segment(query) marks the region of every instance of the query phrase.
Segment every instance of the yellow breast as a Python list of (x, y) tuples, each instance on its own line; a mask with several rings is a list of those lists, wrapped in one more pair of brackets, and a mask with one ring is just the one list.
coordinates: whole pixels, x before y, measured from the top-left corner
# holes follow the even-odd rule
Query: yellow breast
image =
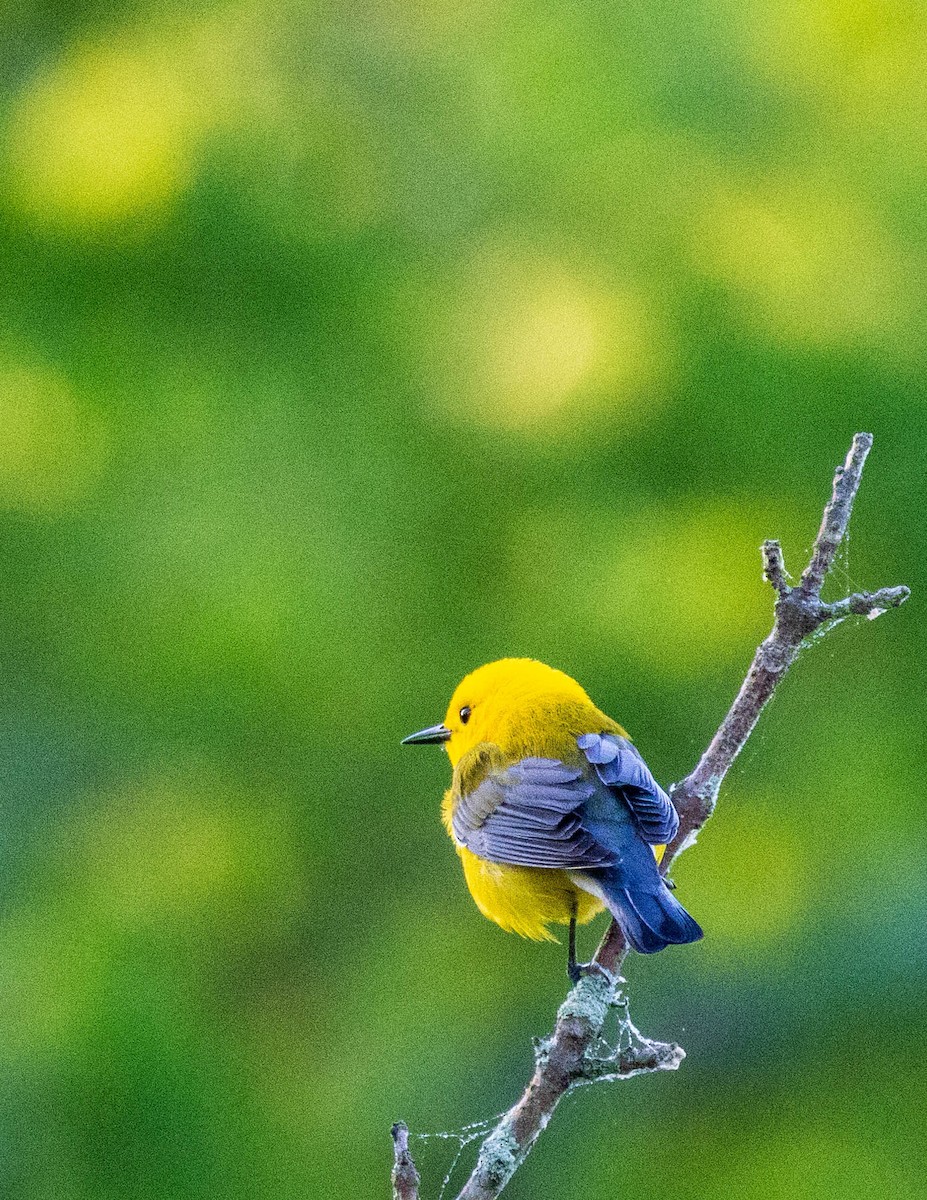
[(604, 908), (603, 902), (575, 886), (565, 871), (492, 863), (478, 857), (465, 848), (458, 847), (468, 888), (479, 910), (502, 928), (535, 940), (557, 940), (547, 927), (551, 924), (568, 924), (575, 910), (578, 923), (585, 923)]

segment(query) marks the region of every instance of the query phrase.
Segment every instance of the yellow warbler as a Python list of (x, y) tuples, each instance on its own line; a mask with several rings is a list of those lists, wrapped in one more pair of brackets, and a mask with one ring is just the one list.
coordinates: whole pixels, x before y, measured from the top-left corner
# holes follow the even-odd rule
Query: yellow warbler
[(409, 736), (403, 744), (444, 744), (453, 768), (453, 780), (443, 802), (443, 821), (458, 851), (471, 895), (481, 912), (500, 926), (530, 938), (552, 940), (549, 924), (570, 925), (569, 974), (575, 980), (582, 971), (575, 958), (575, 927), (608, 908), (635, 949), (645, 954), (701, 938), (702, 930), (671, 893), (658, 871), (658, 858), (679, 827), (676, 811), (620, 725), (599, 710), (576, 680), (535, 660), (508, 658), (482, 666), (466, 677), (455, 691), (444, 722)]

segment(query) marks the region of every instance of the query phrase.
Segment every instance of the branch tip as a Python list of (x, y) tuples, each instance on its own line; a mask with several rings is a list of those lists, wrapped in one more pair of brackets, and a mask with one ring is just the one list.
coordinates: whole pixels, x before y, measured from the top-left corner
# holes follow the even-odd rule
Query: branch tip
[(764, 577), (774, 588), (780, 596), (786, 596), (790, 590), (787, 580), (787, 573), (785, 567), (781, 544), (777, 539), (767, 539), (763, 544), (761, 549), (763, 562), (763, 571)]
[(826, 619), (841, 619), (852, 614), (874, 619), (889, 609), (899, 607), (910, 597), (910, 590), (905, 584), (894, 587), (884, 588), (874, 593), (857, 593), (836, 602), (823, 606), (826, 613)]
[(866, 459), (873, 443), (873, 436), (868, 433), (856, 433), (853, 438), (850, 449), (842, 466), (838, 467), (834, 475), (831, 498), (825, 507), (820, 528), (813, 549), (810, 561), (802, 576), (800, 586), (804, 595), (819, 597), (822, 586), (845, 534), (851, 515), (854, 501), (859, 488)]
[(409, 1131), (405, 1122), (395, 1122), (391, 1128), (391, 1134), (394, 1145), (394, 1163), (391, 1177), (394, 1200), (419, 1200), (419, 1188), (420, 1178), (408, 1147)]
[(682, 1047), (674, 1043), (647, 1041), (640, 1045), (629, 1047), (612, 1056), (605, 1057), (587, 1053), (584, 1063), (583, 1079), (587, 1082), (599, 1082), (667, 1070), (677, 1070), (685, 1058), (685, 1052)]

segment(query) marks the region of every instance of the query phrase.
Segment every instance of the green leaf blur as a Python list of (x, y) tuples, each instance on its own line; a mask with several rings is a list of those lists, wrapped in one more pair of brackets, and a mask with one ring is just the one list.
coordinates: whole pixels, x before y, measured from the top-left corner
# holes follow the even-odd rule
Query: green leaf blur
[[(448, 767), (440, 750), (400, 750), (403, 735), (441, 719), (454, 684), (479, 662), (514, 653), (564, 667), (631, 731), (660, 779), (680, 778), (711, 736), (771, 618), (757, 547), (780, 535), (793, 572), (811, 544), (832, 473), (857, 428), (876, 435), (846, 551), (829, 589), (911, 584), (910, 605), (875, 622), (847, 623), (802, 656), (730, 777), (716, 819), (675, 871), (682, 899), (707, 930), (704, 943), (629, 965), (637, 1024), (688, 1049), (680, 1072), (570, 1096), (507, 1196), (698, 1200), (907, 1200), (921, 1193), (927, 1105), (919, 1047), (927, 1035), (924, 848), (924, 499), (927, 278), (927, 12), (909, 0), (619, 5), (601, 0), (290, 0), (103, 3), (5, 5), (0, 43), (0, 590), (3, 817), (0, 830), (0, 1191), (14, 1200), (266, 1200), (387, 1196), (392, 1120), (432, 1133), (492, 1115), (514, 1099), (565, 988), (562, 949), (507, 937), (476, 913), (437, 815)], [(413, 1142), (432, 1200), (455, 1147)]]

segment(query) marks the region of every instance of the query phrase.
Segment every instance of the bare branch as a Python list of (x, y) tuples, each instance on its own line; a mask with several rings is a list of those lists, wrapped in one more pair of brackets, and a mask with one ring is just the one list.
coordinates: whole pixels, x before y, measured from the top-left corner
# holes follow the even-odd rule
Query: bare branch
[(685, 1051), (677, 1044), (648, 1041), (643, 1045), (630, 1047), (611, 1057), (601, 1057), (588, 1053), (585, 1062), (585, 1080), (591, 1082), (617, 1079), (660, 1070), (676, 1070), (685, 1057)]
[(910, 596), (910, 589), (903, 585), (898, 587), (885, 588), (873, 593), (856, 593), (846, 598), (828, 605), (828, 619), (841, 619), (850, 614), (866, 616), (871, 619), (883, 614), (886, 610), (900, 606)]
[(391, 1133), (394, 1145), (394, 1164), (391, 1177), (393, 1193), (393, 1200), (419, 1200), (419, 1187), (420, 1179), (408, 1147), (409, 1127), (403, 1122), (398, 1122), (392, 1126)]
[(763, 543), (762, 549), (764, 577), (776, 590), (781, 596), (789, 591), (781, 545), (778, 540), (768, 540)]
[[(819, 593), (846, 531), (872, 437), (868, 434), (856, 434), (844, 465), (838, 468), (810, 560), (799, 585), (790, 588), (779, 541), (767, 540), (762, 548), (764, 574), (777, 593), (773, 629), (756, 652), (745, 679), (727, 715), (693, 771), (670, 790), (681, 820), (677, 836), (665, 851), (660, 869), (665, 873), (679, 853), (690, 845), (713, 811), (721, 783), (758, 721), (760, 714), (810, 634), (852, 614), (872, 616), (904, 602), (910, 591), (905, 587), (886, 588), (874, 593), (861, 593), (830, 604), (822, 602)], [(619, 926), (612, 921), (593, 960), (599, 970), (584, 975), (565, 997), (551, 1035), (539, 1043), (533, 1075), (521, 1097), (484, 1141), (474, 1170), (457, 1200), (494, 1200), (526, 1157), (565, 1093), (589, 1080), (678, 1067), (685, 1054), (678, 1046), (649, 1042), (622, 1061), (598, 1059), (595, 1049), (615, 997), (619, 974), (629, 948)]]
[(538, 1044), (535, 1056), (535, 1071), (523, 1095), (489, 1135), (481, 1147), (476, 1167), (457, 1200), (493, 1200), (523, 1161), (549, 1121), (560, 1099), (573, 1087), (606, 1076), (614, 1078), (677, 1068), (685, 1056), (680, 1046), (654, 1042), (630, 1049), (616, 1059), (598, 1059), (593, 1052), (615, 998), (615, 979), (602, 971), (585, 974), (569, 993), (559, 1009), (553, 1034)]
[[(683, 846), (691, 844), (691, 840), (712, 811), (722, 780), (748, 738), (768, 700), (797, 655), (805, 638), (829, 621), (852, 612), (870, 613), (876, 605), (855, 596), (828, 606), (820, 600), (821, 587), (846, 531), (866, 457), (872, 444), (871, 434), (856, 434), (844, 464), (835, 471), (831, 498), (826, 507), (810, 561), (797, 588), (787, 588), (784, 581), (785, 569), (778, 543), (764, 542), (764, 564), (778, 593), (773, 630), (757, 651), (746, 678), (728, 714), (694, 771), (670, 791), (680, 817), (680, 830), (663, 858), (664, 871)], [(875, 593), (887, 601), (885, 607), (901, 605), (910, 591), (901, 586)]]
[(854, 437), (843, 467), (837, 469), (833, 482), (832, 496), (824, 510), (821, 526), (814, 545), (811, 559), (802, 576), (800, 587), (807, 595), (819, 597), (822, 586), (847, 529), (865, 462), (873, 443), (873, 435), (866, 433), (857, 433)]

